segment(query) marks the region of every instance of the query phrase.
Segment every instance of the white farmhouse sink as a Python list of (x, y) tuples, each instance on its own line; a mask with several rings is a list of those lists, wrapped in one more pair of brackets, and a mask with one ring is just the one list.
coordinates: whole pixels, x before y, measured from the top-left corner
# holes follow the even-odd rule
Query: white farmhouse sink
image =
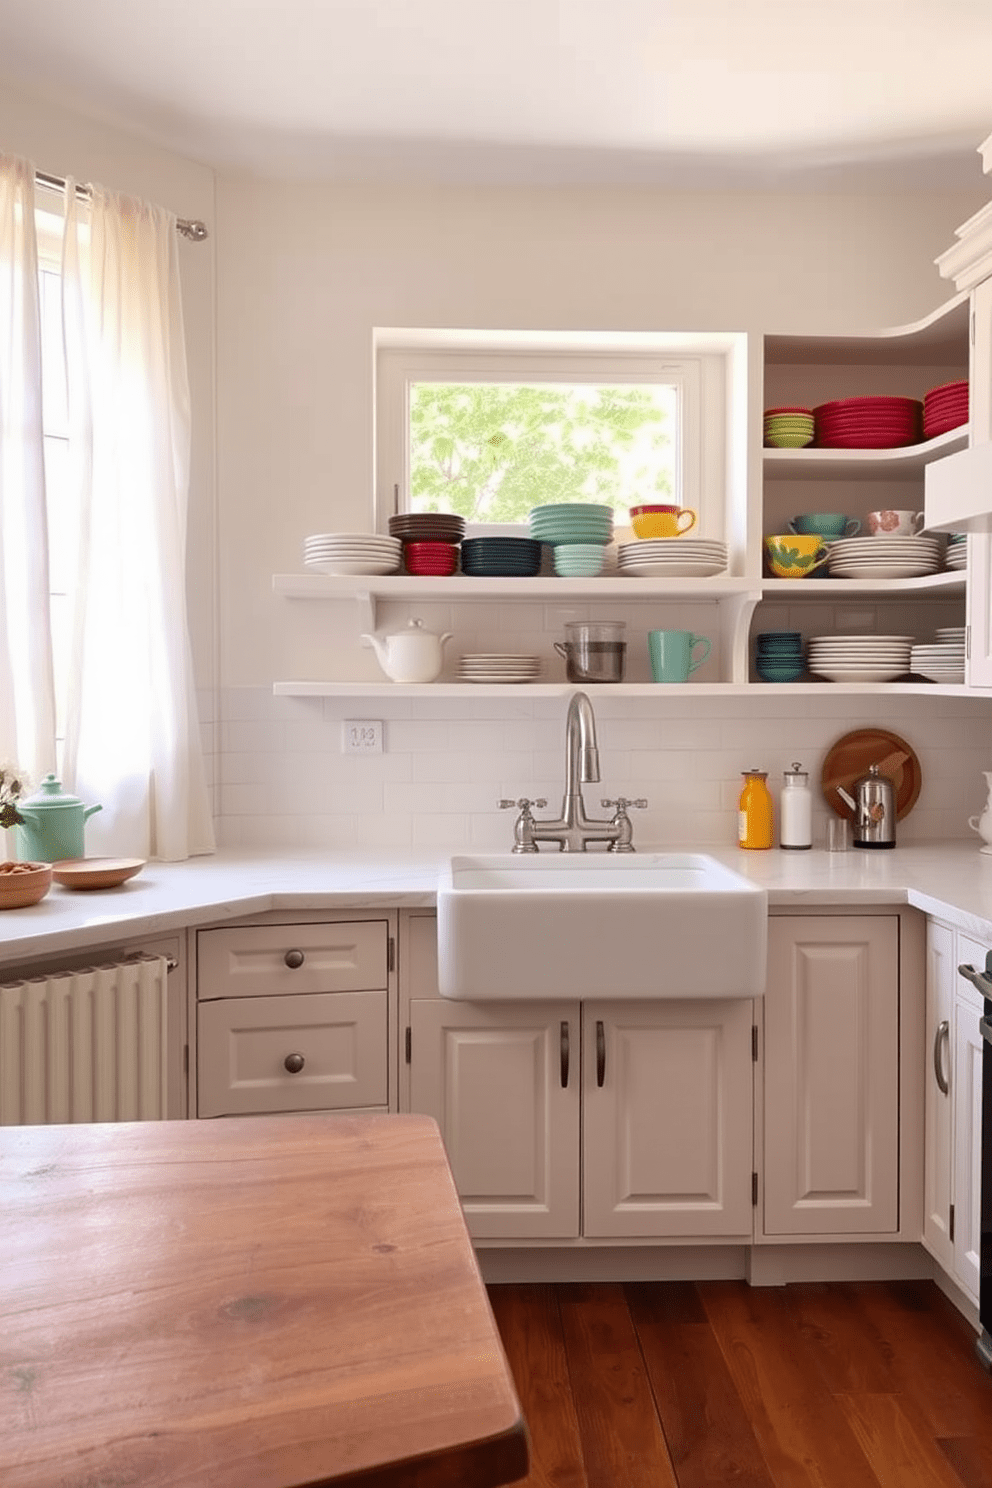
[(556, 854), (453, 856), (441, 876), (438, 891), (438, 954), (440, 995), (464, 1000), (748, 998), (764, 995), (767, 941), (767, 893), (710, 856), (694, 853)]

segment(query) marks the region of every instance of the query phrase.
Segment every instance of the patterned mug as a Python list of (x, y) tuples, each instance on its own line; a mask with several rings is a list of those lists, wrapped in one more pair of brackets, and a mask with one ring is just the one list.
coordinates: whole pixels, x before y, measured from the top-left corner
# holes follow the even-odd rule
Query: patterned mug
[(881, 510), (868, 513), (867, 521), (868, 529), (871, 535), (876, 537), (913, 536), (918, 534), (924, 525), (925, 513), (905, 510)]

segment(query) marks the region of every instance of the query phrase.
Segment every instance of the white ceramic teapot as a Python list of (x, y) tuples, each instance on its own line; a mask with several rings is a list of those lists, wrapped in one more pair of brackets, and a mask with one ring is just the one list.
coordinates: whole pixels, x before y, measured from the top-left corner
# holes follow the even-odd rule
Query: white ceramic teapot
[(443, 646), (451, 637), (452, 633), (436, 634), (425, 629), (422, 619), (412, 618), (404, 629), (384, 637), (365, 634), (360, 638), (374, 648), (380, 665), (388, 677), (395, 682), (410, 684), (425, 683), (435, 680), (443, 668)]
[(974, 816), (968, 819), (968, 825), (982, 837), (985, 844), (979, 851), (992, 853), (992, 771), (982, 772), (987, 786), (988, 797), (983, 813), (979, 816)]

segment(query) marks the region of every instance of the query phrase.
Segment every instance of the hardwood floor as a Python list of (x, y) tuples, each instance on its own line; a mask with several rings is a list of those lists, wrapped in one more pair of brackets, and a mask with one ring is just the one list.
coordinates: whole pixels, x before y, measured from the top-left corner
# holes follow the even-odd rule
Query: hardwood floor
[(525, 1488), (872, 1488), (989, 1488), (992, 1483), (992, 1380), (974, 1357), (974, 1332), (931, 1282), (812, 1284), (760, 1289), (739, 1282), (665, 1283), (582, 1285), (491, 1285), (488, 1290), (528, 1423), (533, 1464)]

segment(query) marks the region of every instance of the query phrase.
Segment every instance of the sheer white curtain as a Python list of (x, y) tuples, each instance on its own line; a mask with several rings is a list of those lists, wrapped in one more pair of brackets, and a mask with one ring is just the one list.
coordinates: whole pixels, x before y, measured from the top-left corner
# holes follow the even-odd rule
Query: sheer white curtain
[(215, 848), (200, 748), (185, 604), (185, 552), (190, 443), (190, 406), (181, 305), (176, 218), (161, 208), (91, 186), (88, 206), (79, 203), (71, 180), (66, 187), (62, 281), (69, 420), (70, 500), (78, 525), (73, 550), (78, 554), (64, 751), (64, 778), (87, 803), (99, 802), (104, 809), (87, 822), (87, 852), (177, 860)]
[(40, 314), (34, 207), (34, 166), (28, 161), (0, 154), (0, 762), (15, 765), (36, 782), (55, 767), (55, 710), (50, 621), (42, 414)]

